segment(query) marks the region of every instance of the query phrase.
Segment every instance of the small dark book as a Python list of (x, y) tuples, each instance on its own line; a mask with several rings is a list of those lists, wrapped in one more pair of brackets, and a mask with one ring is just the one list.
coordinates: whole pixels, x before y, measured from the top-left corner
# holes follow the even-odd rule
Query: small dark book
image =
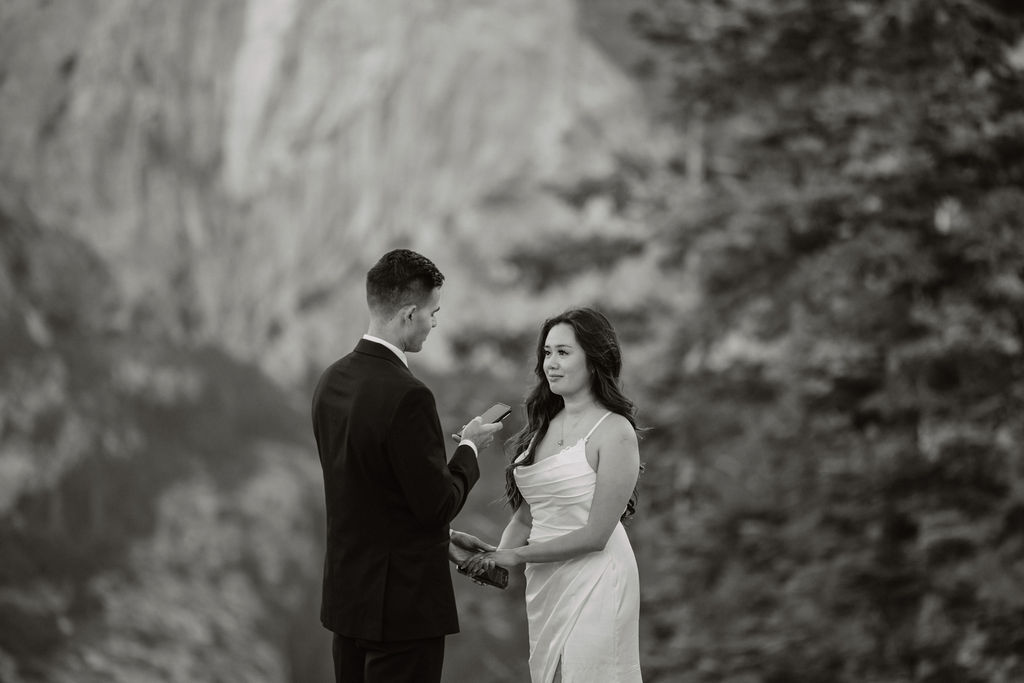
[(474, 576), (470, 575), (464, 568), (464, 566), (460, 565), (457, 568), (459, 573), (468, 576), (476, 581), (501, 589), (507, 588), (509, 574), (506, 568), (496, 565), (482, 574)]

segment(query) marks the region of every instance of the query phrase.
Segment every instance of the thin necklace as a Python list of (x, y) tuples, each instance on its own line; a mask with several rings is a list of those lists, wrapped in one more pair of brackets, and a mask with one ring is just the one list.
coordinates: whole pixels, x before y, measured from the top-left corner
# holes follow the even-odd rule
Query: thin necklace
[[(561, 425), (561, 437), (557, 442), (557, 447), (563, 447), (565, 434), (566, 418), (563, 417), (563, 421)], [(576, 419), (572, 426), (572, 429), (575, 429), (579, 424), (582, 419), (586, 413), (585, 409)]]

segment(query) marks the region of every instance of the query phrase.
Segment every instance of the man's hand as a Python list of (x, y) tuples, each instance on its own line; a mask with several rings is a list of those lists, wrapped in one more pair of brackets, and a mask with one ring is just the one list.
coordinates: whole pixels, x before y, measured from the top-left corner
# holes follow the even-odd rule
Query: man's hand
[(479, 552), (494, 551), (496, 547), (482, 541), (475, 536), (462, 532), (454, 531), (451, 536), (448, 554), (449, 560), (457, 565), (462, 564)]
[(493, 423), (482, 423), (481, 418), (477, 416), (467, 424), (462, 433), (462, 438), (473, 442), (476, 446), (478, 450), (482, 450), (488, 446), (493, 440), (495, 434), (503, 428), (503, 424), (499, 422)]

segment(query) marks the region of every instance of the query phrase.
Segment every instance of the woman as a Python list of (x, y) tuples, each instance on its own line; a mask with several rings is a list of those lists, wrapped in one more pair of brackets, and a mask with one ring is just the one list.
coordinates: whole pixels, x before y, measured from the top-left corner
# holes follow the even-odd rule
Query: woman
[(466, 565), (471, 574), (499, 565), (510, 567), (525, 564), (527, 614), (529, 626), (531, 680), (535, 683), (601, 681), (605, 683), (633, 683), (641, 681), (638, 646), (639, 584), (635, 558), (620, 520), (633, 513), (640, 464), (633, 403), (619, 389), (621, 354), (614, 330), (605, 316), (591, 308), (573, 309), (544, 323), (538, 342), (536, 372), (538, 382), (526, 399), (527, 425), (508, 442), (514, 455), (506, 473), (508, 501), (514, 512), (496, 551), (475, 555)]

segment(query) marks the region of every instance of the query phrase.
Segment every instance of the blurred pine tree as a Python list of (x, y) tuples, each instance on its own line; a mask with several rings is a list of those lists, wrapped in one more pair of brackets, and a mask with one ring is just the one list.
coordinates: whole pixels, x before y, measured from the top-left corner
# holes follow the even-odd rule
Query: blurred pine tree
[(1003, 2), (777, 2), (641, 1), (632, 21), (649, 46), (636, 71), (670, 87), (654, 92), (689, 140), (673, 169), (686, 191), (660, 197), (649, 214), (668, 253), (657, 286), (696, 286), (698, 304), (650, 321), (650, 333), (670, 340), (645, 391), (646, 416), (658, 427), (643, 453), (656, 475), (648, 478), (649, 519), (634, 530), (647, 559), (644, 655), (649, 681), (1010, 681), (1024, 676), (1022, 631), (1008, 623), (1024, 623), (1024, 540), (1018, 523), (1024, 497), (1024, 76), (1017, 54), (1024, 40), (1024, 15)]

